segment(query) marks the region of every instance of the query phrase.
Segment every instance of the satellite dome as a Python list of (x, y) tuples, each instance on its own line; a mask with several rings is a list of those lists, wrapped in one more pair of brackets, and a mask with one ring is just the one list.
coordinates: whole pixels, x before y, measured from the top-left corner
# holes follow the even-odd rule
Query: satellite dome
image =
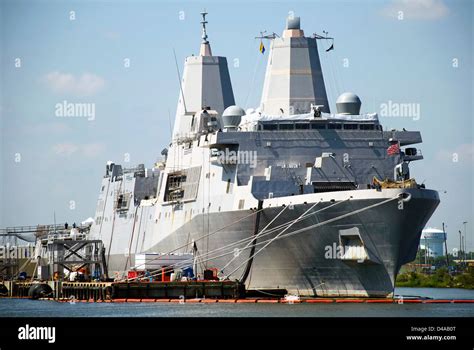
[(361, 101), (357, 95), (351, 92), (345, 92), (338, 97), (336, 102), (337, 114), (354, 115), (359, 115), (360, 113)]
[(300, 28), (300, 17), (292, 16), (291, 16), (287, 18), (287, 28), (285, 29), (292, 30), (299, 30)]
[(231, 129), (236, 129), (237, 127), (240, 123), (242, 116), (246, 114), (244, 110), (237, 106), (233, 105), (228, 107), (223, 111), (222, 118), (224, 128)]

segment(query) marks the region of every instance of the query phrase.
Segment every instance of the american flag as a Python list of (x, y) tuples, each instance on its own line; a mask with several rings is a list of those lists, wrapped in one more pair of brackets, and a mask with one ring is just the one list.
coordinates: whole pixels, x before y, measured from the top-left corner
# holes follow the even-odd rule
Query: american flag
[(400, 147), (398, 142), (389, 146), (387, 150), (387, 155), (392, 156), (390, 155), (395, 155), (400, 153)]

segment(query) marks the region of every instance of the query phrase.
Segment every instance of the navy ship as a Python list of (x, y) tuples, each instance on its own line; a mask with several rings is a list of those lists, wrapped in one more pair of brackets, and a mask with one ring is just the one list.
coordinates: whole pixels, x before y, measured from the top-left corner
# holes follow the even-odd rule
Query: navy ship
[(109, 160), (102, 180), (95, 218), (90, 234), (104, 243), (109, 274), (119, 279), (127, 277), (127, 270), (146, 271), (150, 277), (173, 271), (174, 276), (239, 280), (253, 291), (285, 290), (289, 293), (302, 296), (371, 296), (384, 297), (393, 295), (394, 282), (401, 265), (414, 260), (422, 230), (439, 203), (438, 193), (417, 183), (410, 173), (409, 164), (424, 158), (414, 145), (423, 142), (419, 131), (384, 130), (376, 113), (362, 114), (360, 97), (347, 91), (337, 98), (334, 114), (329, 104), (318, 52), (319, 35), (305, 36), (298, 17), (288, 18), (282, 35), (266, 36), (270, 43), (268, 61), (260, 106), (246, 111), (236, 105), (226, 58), (213, 55), (206, 28), (206, 13), (202, 13), (202, 37), (199, 54), (185, 58), (172, 139), (168, 147), (161, 152), (163, 159), (147, 167), (142, 164), (130, 169)]

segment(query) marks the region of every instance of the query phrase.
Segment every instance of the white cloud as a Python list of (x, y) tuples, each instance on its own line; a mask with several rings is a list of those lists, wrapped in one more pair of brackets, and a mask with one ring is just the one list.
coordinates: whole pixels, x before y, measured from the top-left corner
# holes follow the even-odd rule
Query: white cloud
[(60, 143), (62, 144), (57, 144), (53, 146), (53, 152), (58, 155), (63, 156), (69, 156), (77, 152), (79, 148), (76, 144), (70, 143)]
[(403, 11), (403, 19), (436, 20), (445, 17), (449, 12), (449, 10), (442, 0), (392, 0), (382, 11), (383, 14), (390, 17), (398, 18), (400, 11)]
[(56, 144), (51, 148), (56, 155), (68, 157), (75, 154), (89, 158), (95, 157), (101, 154), (105, 148), (104, 144), (98, 143), (81, 144), (69, 143), (59, 143), (61, 144)]
[(44, 78), (46, 83), (54, 92), (70, 94), (81, 96), (88, 96), (93, 95), (102, 89), (105, 84), (105, 80), (99, 76), (89, 73), (84, 73), (77, 77), (69, 73), (63, 73), (56, 71), (47, 74)]
[(96, 143), (92, 144), (87, 144), (83, 145), (81, 150), (83, 155), (86, 157), (94, 157), (98, 155), (103, 151), (105, 147), (104, 144), (99, 143)]
[(436, 155), (437, 160), (442, 161), (457, 162), (461, 164), (474, 164), (474, 143), (469, 143), (467, 144), (462, 144), (458, 146), (452, 150), (443, 150), (439, 151)]

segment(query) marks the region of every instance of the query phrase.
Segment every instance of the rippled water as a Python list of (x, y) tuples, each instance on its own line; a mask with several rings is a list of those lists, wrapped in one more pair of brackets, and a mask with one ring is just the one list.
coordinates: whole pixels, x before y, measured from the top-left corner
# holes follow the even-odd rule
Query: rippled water
[[(52, 301), (37, 301), (21, 299), (0, 299), (0, 316), (5, 317), (136, 317), (260, 317), (386, 317), (447, 317), (451, 316), (462, 317), (474, 316), (474, 304), (338, 304), (334, 303), (330, 304), (225, 304), (213, 303), (209, 304), (195, 303), (187, 303), (183, 304), (169, 303), (59, 303)], [(419, 296), (440, 299), (474, 299), (474, 290), (426, 288), (397, 288), (394, 294), (408, 296)]]
[(436, 299), (474, 299), (474, 290), (467, 289), (449, 288), (395, 288), (395, 295), (411, 296), (415, 296), (426, 297)]

